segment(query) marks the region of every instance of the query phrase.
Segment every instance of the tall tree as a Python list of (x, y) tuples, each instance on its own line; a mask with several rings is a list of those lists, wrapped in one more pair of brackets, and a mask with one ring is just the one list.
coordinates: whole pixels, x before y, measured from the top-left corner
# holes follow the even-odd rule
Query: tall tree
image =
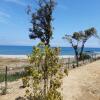
[[(25, 78), (23, 79), (23, 83), (25, 83), (26, 87), (28, 82), (29, 86), (30, 87), (33, 87), (33, 92), (32, 92), (28, 90), (27, 91), (28, 96), (26, 97), (31, 98), (28, 100), (62, 100), (61, 92), (60, 94), (57, 90), (61, 85), (61, 79), (63, 75), (61, 75), (65, 72), (67, 75), (67, 69), (62, 68), (63, 70), (63, 72), (62, 73), (61, 67), (62, 67), (59, 61), (59, 56), (58, 58), (59, 53), (59, 49), (57, 48), (51, 48), (50, 45), (50, 41), (52, 37), (53, 32), (52, 31), (52, 19), (53, 21), (52, 15), (55, 5), (55, 0), (38, 0), (37, 5), (38, 3), (39, 8), (35, 10), (37, 11), (30, 14), (32, 14), (31, 24), (32, 22), (32, 28), (30, 28), (30, 36), (29, 34), (30, 39), (40, 39), (40, 44), (34, 47), (32, 53), (29, 57), (30, 64), (33, 65), (27, 69), (26, 68), (26, 73), (28, 72), (30, 76), (29, 77), (29, 78), (31, 77), (33, 84), (32, 82), (32, 86), (30, 85), (29, 80), (31, 79)], [(28, 13), (30, 13), (30, 7), (28, 10)]]
[[(38, 0), (37, 3), (39, 7), (36, 11), (37, 12), (32, 13), (32, 18), (31, 22), (32, 24), (32, 28), (29, 29), (30, 33), (29, 37), (31, 38), (29, 39), (40, 39), (40, 41), (44, 43), (46, 47), (47, 46), (50, 46), (50, 41), (52, 37), (52, 27), (51, 23), (52, 25), (52, 19), (53, 21), (52, 15), (55, 5), (55, 0)], [(46, 92), (47, 78), (48, 80), (47, 73), (48, 65), (46, 63), (48, 54), (47, 56), (47, 52), (45, 55), (45, 61), (44, 59), (45, 63), (45, 66), (43, 70), (44, 70), (44, 92), (45, 96), (46, 94), (47, 90)]]

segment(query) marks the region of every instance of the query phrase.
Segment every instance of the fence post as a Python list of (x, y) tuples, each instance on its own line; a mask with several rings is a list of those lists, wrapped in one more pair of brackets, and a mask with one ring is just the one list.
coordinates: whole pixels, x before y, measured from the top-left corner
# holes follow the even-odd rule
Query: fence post
[(94, 61), (93, 56), (94, 58), (94, 54), (92, 54), (92, 63)]
[(96, 53), (95, 55), (95, 62), (96, 60)]
[(6, 65), (5, 74), (5, 94), (7, 91), (7, 67)]
[(68, 58), (68, 70), (70, 66), (70, 58)]
[(82, 59), (83, 61), (83, 65), (84, 63), (84, 58)]

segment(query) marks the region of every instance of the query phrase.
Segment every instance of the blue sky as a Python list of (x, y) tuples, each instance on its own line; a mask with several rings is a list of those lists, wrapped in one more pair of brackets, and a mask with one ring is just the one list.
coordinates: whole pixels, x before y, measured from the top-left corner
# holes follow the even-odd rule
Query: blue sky
[[(54, 38), (51, 43), (52, 46), (71, 46), (66, 41), (61, 38), (67, 33), (67, 34), (71, 34), (76, 31), (80, 31), (91, 27), (95, 27), (97, 29), (99, 36), (100, 28), (100, 0), (57, 0), (57, 5), (54, 12), (53, 16), (54, 18), (53, 27), (54, 25)], [(36, 45), (38, 42), (38, 40), (30, 40), (28, 36), (29, 35), (29, 31), (28, 30), (31, 26), (30, 22), (30, 18), (26, 13), (27, 5), (32, 5), (33, 8), (36, 8), (34, 1), (35, 0), (0, 0), (0, 45)], [(86, 46), (93, 47), (100, 47), (100, 41), (96, 39), (92, 38), (87, 42)]]

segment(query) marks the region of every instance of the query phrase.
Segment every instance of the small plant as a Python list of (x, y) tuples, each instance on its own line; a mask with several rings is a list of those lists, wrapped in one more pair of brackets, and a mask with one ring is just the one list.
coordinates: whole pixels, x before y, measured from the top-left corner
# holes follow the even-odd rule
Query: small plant
[(64, 70), (64, 72), (68, 77), (68, 69), (66, 67)]
[(79, 60), (81, 61), (82, 60), (91, 59), (91, 56), (85, 53), (84, 53), (80, 56)]
[(28, 77), (24, 77), (22, 78), (23, 88), (30, 86), (29, 85), (28, 83), (29, 79)]
[(1, 95), (6, 95), (7, 93), (7, 89), (4, 87), (2, 87), (1, 90)]

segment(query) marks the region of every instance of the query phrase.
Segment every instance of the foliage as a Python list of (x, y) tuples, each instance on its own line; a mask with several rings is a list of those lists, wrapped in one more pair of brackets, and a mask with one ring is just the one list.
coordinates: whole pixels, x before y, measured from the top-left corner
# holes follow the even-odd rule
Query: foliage
[(33, 52), (32, 53), (29, 57), (29, 60), (32, 66), (27, 69), (26, 72), (29, 73), (30, 73), (30, 77), (26, 77), (24, 82), (25, 86), (29, 85), (29, 89), (27, 89), (26, 93), (26, 97), (32, 99), (29, 99), (29, 100), (33, 99), (31, 100), (42, 100), (41, 98), (43, 98), (43, 100), (63, 100), (62, 99), (60, 92), (57, 91), (58, 88), (60, 88), (62, 81), (61, 83), (61, 79), (62, 79), (64, 74), (62, 73), (68, 74), (66, 69), (63, 68), (63, 64), (62, 66), (59, 62), (58, 54), (59, 56), (59, 48), (51, 48), (48, 46), (42, 45), (38, 45), (38, 46), (33, 48)]
[(28, 83), (29, 79), (28, 77), (24, 77), (22, 78), (23, 88), (30, 86), (29, 85)]
[[(31, 21), (32, 25), (32, 28), (29, 29), (30, 33), (29, 37), (31, 38), (29, 39), (38, 39), (42, 42), (40, 44), (34, 47), (33, 48), (32, 54), (29, 57), (29, 61), (31, 66), (25, 69), (26, 73), (29, 76), (24, 78), (23, 82), (25, 82), (25, 84), (23, 83), (26, 87), (28, 84), (28, 87), (26, 91), (26, 96), (25, 94), (26, 99), (31, 100), (62, 100), (62, 98), (61, 93), (56, 89), (60, 88), (62, 82), (61, 81), (62, 77), (63, 79), (64, 72), (67, 74), (67, 70), (64, 71), (64, 69), (62, 64), (60, 64), (58, 54), (59, 56), (59, 48), (51, 48), (50, 45), (50, 41), (52, 38), (52, 33), (53, 35), (52, 28), (52, 22), (53, 20), (52, 15), (56, 2), (55, 4), (55, 0), (38, 0), (37, 5), (38, 3), (39, 8), (35, 10), (37, 11), (33, 13), (31, 13), (32, 17)], [(28, 11), (29, 15), (30, 13), (30, 8)]]
[[(9, 74), (7, 76), (7, 81), (10, 82), (15, 81), (23, 77), (24, 76), (25, 76), (23, 72), (19, 73)], [(5, 80), (5, 73), (0, 73), (0, 82), (4, 82)]]
[(71, 35), (65, 35), (64, 38), (65, 39), (70, 43), (75, 52), (76, 62), (77, 60), (77, 67), (78, 65), (79, 59), (82, 59), (83, 58), (83, 54), (82, 56), (85, 44), (89, 38), (91, 38), (93, 36), (98, 37), (96, 29), (93, 27), (91, 28), (90, 28), (84, 31), (76, 32), (75, 32)]
[[(37, 39), (35, 38), (41, 39), (39, 40), (45, 44), (45, 45), (49, 45), (50, 40), (52, 37), (52, 33), (53, 35), (52, 30), (52, 24), (51, 26), (53, 18), (52, 17), (52, 13), (54, 9), (55, 5), (55, 0), (38, 0), (37, 5), (38, 3), (39, 8), (35, 11), (37, 12), (31, 13), (32, 17), (31, 22), (32, 26), (33, 27), (29, 29), (30, 33), (29, 37), (31, 38), (29, 39)], [(30, 13), (30, 8), (29, 11)]]
[(92, 57), (86, 53), (82, 53), (81, 57), (79, 58), (80, 62), (82, 60), (90, 59)]

